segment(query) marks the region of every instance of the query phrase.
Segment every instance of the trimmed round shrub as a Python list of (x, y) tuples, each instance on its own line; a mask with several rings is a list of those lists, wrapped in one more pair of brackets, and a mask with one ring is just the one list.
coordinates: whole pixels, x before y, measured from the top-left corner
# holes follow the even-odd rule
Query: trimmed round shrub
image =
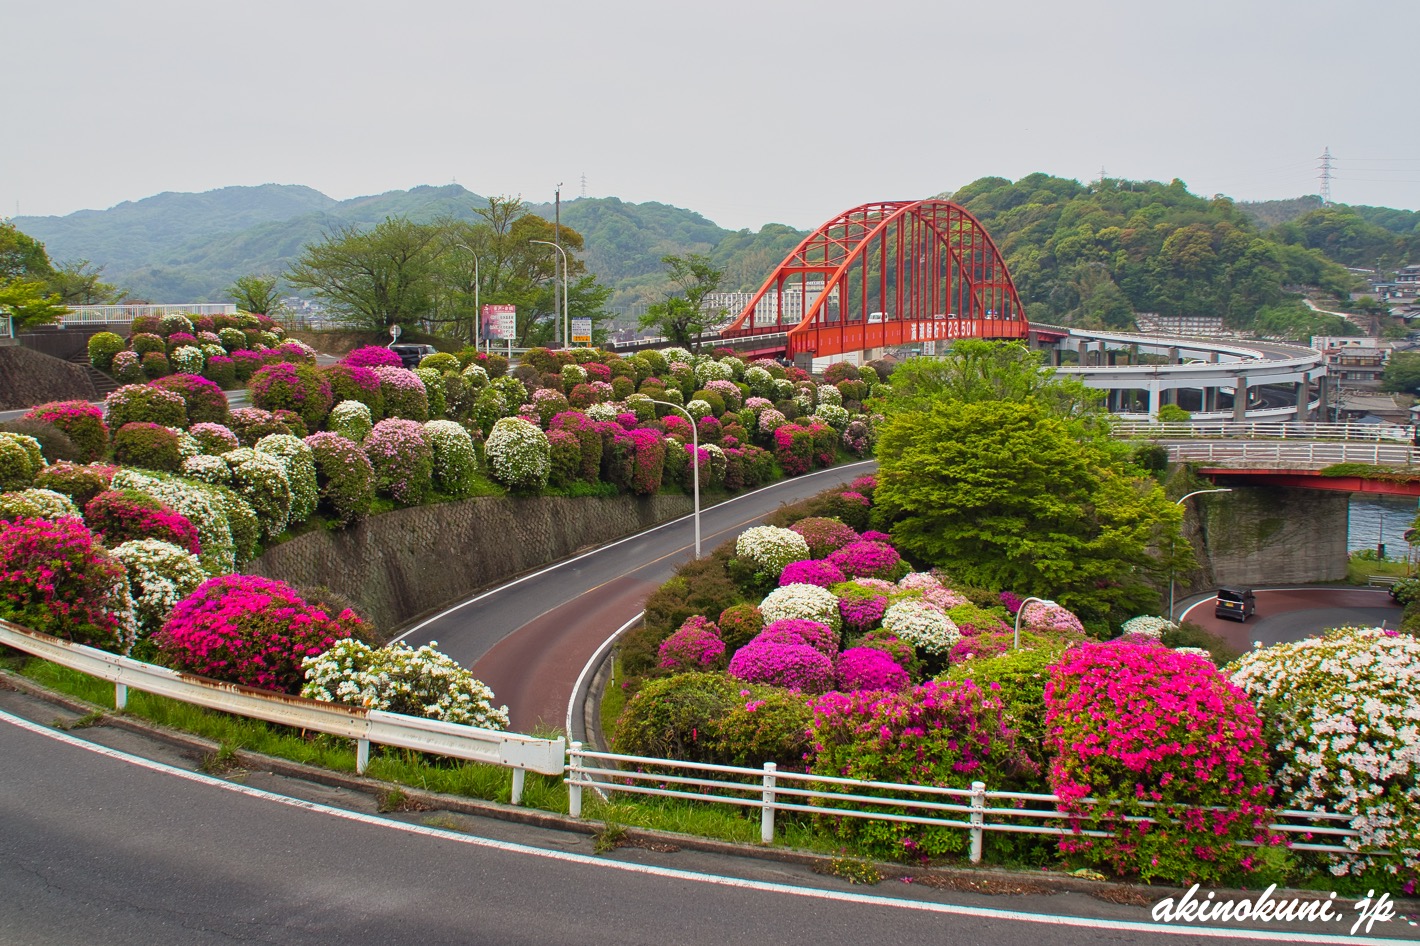
[(661, 643), (658, 652), (658, 668), (675, 673), (714, 669), (723, 659), (726, 647), (715, 624), (702, 616), (696, 615), (688, 619), (674, 632)]
[(147, 377), (142, 368), (141, 362), (138, 354), (130, 350), (124, 350), (115, 355), (111, 367), (110, 374), (121, 384), (137, 384), (146, 383)]
[(254, 448), (257, 453), (272, 456), (279, 460), (284, 468), (291, 495), (289, 522), (293, 526), (305, 522), (315, 511), (319, 496), (315, 464), (309, 447), (298, 437), (275, 434), (263, 437)]
[(161, 316), (158, 331), (163, 337), (168, 337), (178, 333), (191, 334), (194, 330), (194, 326), (191, 320), (187, 316), (180, 313), (169, 313)]
[(188, 432), (198, 444), (202, 453), (209, 456), (219, 456), (237, 448), (241, 444), (236, 434), (225, 425), (216, 423), (198, 423), (189, 428)]
[(179, 470), (181, 474), (206, 483), (224, 486), (230, 486), (232, 478), (230, 467), (223, 456), (200, 455), (184, 459)]
[(367, 407), (372, 423), (384, 417), (384, 400), (379, 376), (370, 368), (344, 362), (321, 369), (331, 388), (333, 401), (338, 405), (347, 401), (359, 402)]
[(225, 423), (230, 415), (227, 397), (219, 385), (197, 374), (172, 374), (152, 382), (152, 386), (176, 393), (182, 397), (185, 404), (188, 423)]
[(815, 585), (796, 584), (779, 587), (765, 597), (759, 607), (767, 625), (784, 619), (804, 619), (824, 624), (836, 630), (841, 627), (837, 597), (831, 592)]
[(39, 447), (39, 462), (42, 466), (46, 462), (70, 461), (75, 462), (84, 460), (84, 454), (65, 433), (57, 427), (46, 422), (21, 418), (21, 419), (0, 422), (0, 433), (22, 435), (27, 440), (33, 440)]
[(194, 376), (200, 376), (205, 364), (205, 357), (200, 348), (190, 344), (178, 347), (169, 354), (169, 361), (173, 371), (179, 374), (190, 374)]
[(389, 496), (401, 505), (416, 505), (427, 495), (432, 485), (433, 453), (421, 423), (393, 417), (377, 423), (365, 441), (363, 446), (374, 473), (375, 491)]
[(454, 355), (446, 352), (437, 352), (422, 357), (418, 367), (424, 369), (431, 369), (441, 373), (448, 371), (459, 372), (461, 368), (458, 358)]
[(757, 572), (777, 578), (790, 563), (811, 558), (807, 543), (801, 535), (790, 530), (771, 526), (758, 526), (745, 530), (736, 540), (735, 552), (737, 558), (748, 561)]
[(471, 436), (465, 428), (456, 422), (447, 420), (428, 421), (424, 426), (426, 436), (432, 451), (432, 477), (434, 488), (448, 496), (461, 497), (470, 496), (475, 487), (475, 476), (477, 469), (477, 452)]
[(281, 582), (253, 575), (224, 575), (208, 579), (178, 603), (155, 639), (159, 652), (175, 669), (233, 683), (297, 695), (304, 682), (302, 660), (325, 652), (338, 641), (351, 637), (361, 622), (350, 610), (334, 617), (308, 604), (291, 587)]
[[(1415, 882), (1420, 866), (1420, 763), (1417, 709), (1420, 705), (1420, 639), (1379, 628), (1345, 627), (1312, 638), (1251, 651), (1227, 667), (1231, 680), (1260, 708), (1267, 742), (1273, 747), (1278, 805), (1289, 809), (1327, 810), (1352, 816), (1350, 827), (1360, 832), (1356, 854), (1336, 856), (1333, 874)], [(1374, 852), (1385, 849), (1393, 851), (1391, 858), (1378, 857)]]
[(808, 517), (795, 522), (789, 528), (803, 536), (807, 544), (812, 558), (823, 559), (847, 545), (860, 540), (856, 531), (839, 520), (825, 517)]
[(1083, 626), (1077, 617), (1067, 609), (1053, 602), (1049, 603), (1036, 600), (1027, 605), (1021, 615), (1021, 626), (1046, 635), (1055, 634), (1084, 634)]
[(815, 694), (831, 689), (834, 681), (832, 660), (821, 651), (806, 643), (767, 638), (763, 632), (738, 650), (730, 660), (728, 671), (733, 678), (753, 683), (760, 683)]
[(240, 447), (222, 457), (232, 471), (231, 489), (251, 506), (260, 521), (262, 534), (268, 538), (273, 538), (285, 531), (288, 525), (292, 503), (292, 490), (282, 458), (258, 452), (253, 448)]
[(748, 603), (742, 603), (725, 609), (721, 612), (719, 620), (720, 635), (731, 653), (760, 633), (764, 626), (763, 616), (758, 607)]
[(512, 489), (523, 490), (536, 490), (546, 485), (550, 470), (550, 449), (545, 433), (537, 426), (520, 418), (502, 418), (495, 423), (485, 442), (485, 453), (492, 476)]
[(245, 349), (238, 349), (231, 352), (231, 358), (237, 380), (243, 384), (266, 363), (261, 353)]
[(810, 584), (825, 588), (829, 588), (846, 580), (843, 572), (831, 562), (817, 559), (808, 559), (791, 563), (784, 568), (779, 577), (779, 585), (802, 584)]
[(124, 385), (108, 394), (105, 399), (107, 421), (111, 429), (117, 429), (128, 423), (137, 422), (157, 424), (161, 426), (184, 429), (189, 425), (185, 399), (178, 393), (145, 384)]
[(204, 366), (201, 372), (202, 376), (225, 390), (235, 387), (238, 381), (236, 366), (233, 359), (225, 355), (210, 354), (206, 358)]
[[(177, 515), (184, 518), (196, 529), (200, 544), (200, 557), (209, 572), (218, 573), (234, 570), (236, 562), (233, 530), (224, 499), (218, 489), (194, 480), (156, 472), (150, 473), (125, 467), (116, 472), (111, 482), (112, 490), (134, 489), (160, 502)], [(151, 537), (147, 535), (124, 535), (123, 539)], [(151, 536), (182, 544), (166, 536), (155, 534)], [(86, 519), (91, 516), (86, 506)]]
[(33, 483), (38, 472), (42, 467), (42, 454), (40, 462), (35, 462), (34, 453), (38, 451), (38, 443), (27, 437), (22, 439), (34, 443), (35, 451), (30, 450), (20, 437), (0, 431), (0, 490), (8, 490), (28, 488)]
[(321, 654), (303, 659), (305, 682), (300, 693), (307, 698), (444, 721), (489, 730), (504, 730), (508, 723), (507, 707), (493, 707), (494, 692), (449, 656), (437, 650), (435, 641), (414, 650), (402, 641), (387, 647), (375, 647), (351, 637), (340, 641)]
[(166, 376), (173, 371), (165, 353), (159, 352), (149, 352), (142, 355), (140, 360), (145, 377), (150, 380), (155, 380)]
[(909, 570), (896, 549), (886, 543), (860, 540), (842, 547), (828, 556), (828, 561), (839, 567), (848, 578), (877, 578), (894, 581), (903, 576)]
[(343, 363), (355, 367), (373, 368), (381, 366), (396, 367), (402, 367), (402, 361), (400, 356), (389, 349), (381, 346), (364, 346), (353, 350), (345, 356)]
[(339, 402), (332, 410), (326, 426), (329, 430), (358, 443), (362, 442), (373, 427), (374, 419), (371, 410), (365, 403), (355, 400), (347, 400)]
[(627, 703), (617, 723), (615, 751), (647, 757), (729, 765), (756, 766), (772, 761), (784, 769), (801, 769), (809, 746), (806, 734), (811, 716), (803, 695), (734, 679), (724, 674), (691, 672), (650, 681)]
[(790, 618), (769, 622), (757, 637), (770, 641), (785, 642), (801, 641), (813, 647), (832, 659), (838, 654), (838, 632), (826, 624), (811, 620)]
[(891, 604), (884, 613), (882, 624), (883, 628), (897, 637), (912, 644), (920, 654), (944, 662), (952, 648), (960, 639), (961, 635), (955, 624), (940, 609), (923, 601), (908, 599)]
[(152, 353), (166, 353), (166, 343), (162, 337), (155, 333), (135, 330), (129, 337), (128, 347), (141, 358)]
[(429, 420), (429, 399), (424, 383), (414, 372), (398, 367), (381, 367), (372, 369), (380, 380), (386, 418), (401, 418), (421, 422)]
[[(1219, 883), (1235, 881), (1259, 867), (1262, 855), (1237, 843), (1248, 840), (1268, 844), (1271, 818), (1266, 745), (1259, 716), (1244, 692), (1229, 683), (1209, 660), (1168, 650), (1158, 644), (1085, 643), (1066, 650), (1051, 670), (1045, 692), (1047, 748), (1053, 758), (1048, 779), (1062, 810), (1072, 814), (1071, 828), (1111, 831), (1112, 837), (1065, 836), (1060, 843), (1062, 852), (1087, 863), (1107, 865), (1117, 873), (1178, 883)], [(1086, 796), (1097, 800), (1093, 806), (1081, 802)]]
[(217, 334), (223, 347), (229, 352), (234, 352), (246, 349), (248, 345), (247, 338), (241, 330), (234, 327), (224, 327), (217, 330)]
[(413, 370), (414, 375), (420, 380), (424, 387), (426, 394), (428, 415), (429, 419), (440, 419), (447, 416), (447, 404), (442, 374), (436, 370), (419, 367)]
[(149, 494), (131, 489), (114, 489), (99, 492), (84, 506), (84, 518), (95, 535), (111, 548), (128, 541), (153, 538), (176, 545), (193, 554), (201, 553), (201, 545), (198, 531), (191, 521)]
[(263, 437), (273, 434), (281, 434), (298, 435), (288, 422), (276, 413), (258, 408), (240, 408), (232, 410), (227, 425), (237, 437), (241, 446), (251, 447)]
[(22, 518), (10, 522), (0, 533), (0, 617), (29, 629), (118, 653), (125, 653), (134, 639), (135, 624), (123, 566), (101, 545), (76, 517), (55, 520)]
[(299, 415), (308, 430), (318, 429), (329, 413), (333, 402), (332, 386), (313, 365), (282, 362), (263, 367), (252, 375), (248, 383), (252, 403), (259, 408), (272, 411), (289, 410)]
[(844, 650), (839, 656), (835, 672), (836, 685), (839, 690), (850, 691), (861, 690), (899, 692), (910, 685), (910, 678), (906, 670), (886, 652), (876, 648), (856, 647)]
[(98, 464), (80, 465), (67, 462), (60, 462), (46, 467), (35, 476), (33, 481), (36, 488), (56, 491), (69, 497), (81, 510), (94, 496), (107, 489), (116, 467)]
[(177, 432), (161, 425), (149, 423), (131, 422), (119, 427), (113, 438), (114, 458), (119, 464), (174, 473), (180, 467), (183, 457)]
[(104, 420), (104, 409), (84, 401), (48, 402), (33, 408), (25, 414), (25, 419), (47, 423), (64, 432), (81, 453), (81, 459), (85, 462), (94, 462), (103, 458), (108, 451), (110, 431)]
[(11, 521), (24, 518), (58, 519), (63, 518), (81, 518), (79, 507), (64, 493), (42, 488), (31, 488), (12, 492), (0, 492), (0, 521)]
[(549, 484), (554, 487), (562, 488), (570, 485), (581, 477), (581, 459), (582, 453), (581, 442), (577, 434), (562, 429), (553, 429), (546, 432), (550, 453)]
[(115, 356), (127, 348), (127, 344), (124, 338), (114, 333), (105, 331), (96, 333), (90, 337), (87, 344), (88, 356), (91, 364), (100, 371), (109, 372)]
[(332, 432), (320, 432), (305, 438), (305, 443), (311, 450), (316, 469), (319, 492), (319, 509), (342, 525), (355, 521), (368, 513), (374, 498), (374, 471), (369, 459), (359, 445), (346, 438)]
[(179, 600), (191, 593), (208, 576), (195, 555), (175, 545), (156, 539), (141, 539), (122, 543), (113, 549), (113, 555), (125, 568), (137, 620), (137, 642), (134, 655), (143, 658), (151, 656), (141, 644), (159, 630)]

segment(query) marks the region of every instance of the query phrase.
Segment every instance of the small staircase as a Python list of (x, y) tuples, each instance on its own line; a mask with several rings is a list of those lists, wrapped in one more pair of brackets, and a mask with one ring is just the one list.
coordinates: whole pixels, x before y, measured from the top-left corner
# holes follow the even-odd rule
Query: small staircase
[(73, 354), (68, 360), (70, 364), (74, 364), (84, 369), (92, 381), (100, 399), (104, 398), (110, 393), (118, 388), (120, 384), (108, 375), (93, 367), (86, 352)]

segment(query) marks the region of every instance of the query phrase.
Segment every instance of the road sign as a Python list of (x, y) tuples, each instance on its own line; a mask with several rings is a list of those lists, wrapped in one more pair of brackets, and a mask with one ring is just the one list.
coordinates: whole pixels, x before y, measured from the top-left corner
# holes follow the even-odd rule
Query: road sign
[(590, 345), (592, 341), (592, 318), (572, 318), (571, 323), (571, 343), (576, 344)]
[(483, 338), (491, 340), (512, 340), (516, 335), (516, 305), (495, 305), (491, 304), (482, 306), (483, 330)]
[(397, 340), (402, 333), (401, 325), (395, 324), (389, 327), (389, 333), (393, 339)]

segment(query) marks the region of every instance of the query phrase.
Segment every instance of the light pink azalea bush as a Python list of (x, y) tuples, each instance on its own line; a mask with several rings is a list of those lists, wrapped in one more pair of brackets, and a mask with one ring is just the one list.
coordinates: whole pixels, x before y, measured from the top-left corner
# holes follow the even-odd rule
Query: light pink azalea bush
[(433, 452), (422, 424), (416, 421), (392, 417), (375, 424), (363, 446), (374, 473), (374, 484), (377, 492), (387, 495), (402, 505), (417, 505), (432, 488)]

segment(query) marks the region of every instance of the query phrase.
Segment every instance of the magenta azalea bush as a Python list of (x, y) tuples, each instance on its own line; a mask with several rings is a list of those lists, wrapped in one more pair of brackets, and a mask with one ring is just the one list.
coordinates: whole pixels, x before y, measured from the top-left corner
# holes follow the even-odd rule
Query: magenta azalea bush
[(110, 548), (128, 541), (144, 539), (158, 539), (175, 545), (193, 554), (201, 552), (198, 530), (190, 520), (149, 495), (132, 490), (105, 490), (94, 496), (84, 507), (84, 517), (90, 529)]
[(846, 648), (839, 656), (836, 669), (837, 689), (844, 691), (855, 691), (862, 690), (899, 692), (910, 684), (909, 674), (896, 660), (882, 649), (863, 647)]
[(859, 540), (859, 534), (849, 526), (837, 519), (825, 517), (810, 517), (799, 520), (789, 528), (803, 536), (808, 545), (812, 557), (818, 559), (824, 558), (844, 547)]
[(1116, 873), (1183, 883), (1218, 883), (1237, 880), (1266, 865), (1266, 851), (1238, 846), (1244, 840), (1268, 846), (1282, 843), (1267, 830), (1272, 820), (1267, 750), (1260, 718), (1244, 692), (1227, 681), (1208, 659), (1152, 644), (1085, 643), (1066, 650), (1051, 670), (1045, 690), (1047, 745), (1053, 757), (1048, 782), (1076, 829), (1109, 830), (1113, 837), (1068, 836), (1061, 841), (1061, 851), (1088, 863), (1109, 865)]
[(844, 630), (850, 633), (864, 633), (880, 624), (888, 606), (888, 599), (880, 594), (866, 597), (845, 596), (839, 598), (838, 606)]
[(51, 424), (65, 433), (82, 453), (85, 462), (94, 462), (103, 458), (107, 451), (110, 433), (109, 428), (104, 421), (104, 412), (102, 408), (84, 401), (48, 402), (31, 409), (25, 414), (25, 419)]
[(177, 604), (155, 640), (158, 649), (168, 664), (179, 670), (228, 682), (298, 695), (304, 681), (302, 660), (323, 653), (338, 641), (351, 637), (363, 622), (349, 609), (333, 617), (302, 599), (292, 588), (281, 582), (252, 575), (224, 575), (209, 579)]
[(248, 383), (252, 403), (257, 407), (268, 411), (288, 410), (300, 416), (308, 430), (318, 429), (329, 413), (333, 403), (332, 386), (313, 365), (280, 362), (262, 367), (252, 375)]
[(189, 423), (225, 423), (229, 413), (229, 405), (225, 394), (219, 385), (197, 374), (187, 373), (178, 373), (152, 381), (151, 386), (176, 393), (184, 399)]
[(849, 544), (830, 554), (828, 560), (840, 568), (848, 578), (878, 578), (886, 580), (895, 580), (907, 570), (897, 550), (886, 543), (860, 540)]
[(353, 350), (344, 358), (343, 364), (355, 367), (371, 368), (380, 366), (397, 367), (402, 367), (402, 361), (399, 355), (384, 346), (364, 346)]
[(792, 643), (797, 640), (815, 648), (831, 659), (838, 655), (838, 634), (836, 630), (821, 622), (805, 619), (791, 618), (773, 621), (766, 625), (758, 635), (762, 640), (783, 643)]
[(712, 669), (721, 661), (726, 649), (716, 624), (699, 615), (689, 618), (659, 646), (657, 667), (674, 672), (704, 671)]
[(348, 361), (324, 368), (323, 373), (331, 388), (333, 403), (338, 404), (346, 400), (362, 403), (369, 409), (373, 422), (382, 419), (384, 415), (384, 403), (380, 378), (370, 367), (353, 364)]
[(78, 518), (44, 519), (18, 518), (0, 527), (0, 617), (29, 629), (122, 654), (131, 646), (137, 629), (123, 565), (101, 546)]
[(180, 394), (143, 384), (129, 384), (121, 387), (108, 394), (105, 399), (108, 426), (112, 429), (117, 429), (130, 422), (144, 422), (185, 429), (188, 425), (186, 402)]
[(845, 580), (845, 576), (839, 567), (829, 561), (818, 559), (808, 559), (789, 563), (781, 572), (779, 578), (779, 586), (799, 583), (816, 585), (824, 588), (828, 588)]
[(736, 651), (729, 664), (728, 671), (733, 678), (752, 683), (761, 683), (809, 693), (823, 693), (834, 684), (832, 660), (821, 651), (801, 640), (796, 643), (766, 639), (763, 632)]

